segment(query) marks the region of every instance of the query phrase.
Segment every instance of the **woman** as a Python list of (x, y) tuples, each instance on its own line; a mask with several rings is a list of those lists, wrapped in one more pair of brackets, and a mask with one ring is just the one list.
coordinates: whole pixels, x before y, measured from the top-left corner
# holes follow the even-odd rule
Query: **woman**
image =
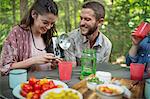
[(51, 0), (36, 0), (35, 2), (30, 9), (23, 19), (21, 20), (20, 25), (15, 26), (9, 34), (4, 43), (3, 48), (1, 53), (1, 57), (0, 70), (3, 74), (6, 74), (10, 71), (8, 70), (19, 68), (27, 68), (31, 70), (43, 70), (52, 68), (49, 66), (54, 66), (56, 62), (60, 61), (61, 60), (57, 58), (51, 53), (49, 52), (52, 52), (52, 48), (51, 39), (55, 32), (56, 32), (55, 25), (55, 21), (57, 20), (58, 14), (58, 9), (56, 3)]

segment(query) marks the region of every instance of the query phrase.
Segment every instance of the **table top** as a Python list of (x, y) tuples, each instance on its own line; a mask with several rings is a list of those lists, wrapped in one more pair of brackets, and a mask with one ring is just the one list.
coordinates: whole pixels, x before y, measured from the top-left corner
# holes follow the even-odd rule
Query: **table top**
[[(121, 78), (130, 79), (130, 70), (128, 68), (124, 68), (118, 65), (114, 65), (107, 63), (103, 63), (101, 64), (97, 64), (97, 71), (106, 71), (111, 73), (112, 74), (112, 78), (113, 77)], [(12, 89), (9, 88), (9, 83), (8, 76), (2, 76), (0, 80), (0, 94), (1, 94), (9, 99), (15, 99), (15, 98), (12, 93)], [(40, 78), (44, 78), (45, 77), (53, 79), (58, 80), (59, 78), (58, 70), (56, 68), (55, 70), (47, 71), (41, 71), (29, 72), (28, 74), (28, 78), (32, 76), (33, 76), (40, 79)], [(70, 81), (66, 82), (69, 87), (71, 87), (77, 83), (80, 82), (80, 79), (79, 79), (81, 67), (80, 66), (76, 66), (78, 67), (73, 68), (72, 77)]]

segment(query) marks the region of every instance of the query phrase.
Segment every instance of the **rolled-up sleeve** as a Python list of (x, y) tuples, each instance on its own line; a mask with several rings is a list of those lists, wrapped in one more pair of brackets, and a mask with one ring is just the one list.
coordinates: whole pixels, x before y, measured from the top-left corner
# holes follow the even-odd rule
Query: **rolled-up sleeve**
[(130, 63), (136, 63), (138, 58), (137, 54), (135, 57), (132, 57), (128, 54), (126, 57), (126, 62), (127, 66), (130, 66)]

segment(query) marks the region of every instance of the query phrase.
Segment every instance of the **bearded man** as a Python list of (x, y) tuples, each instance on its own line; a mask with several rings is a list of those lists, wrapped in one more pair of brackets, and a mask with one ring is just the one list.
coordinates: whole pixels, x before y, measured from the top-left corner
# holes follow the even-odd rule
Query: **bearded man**
[(80, 61), (79, 61), (81, 57), (83, 49), (95, 49), (96, 51), (96, 58), (98, 63), (107, 62), (109, 61), (110, 53), (111, 53), (112, 45), (109, 39), (101, 32), (100, 32), (99, 28), (102, 24), (104, 20), (105, 12), (104, 6), (98, 2), (94, 1), (90, 1), (92, 2), (86, 2), (82, 7), (80, 17), (80, 27), (77, 29), (76, 29), (69, 33), (69, 37), (71, 44), (71, 45), (68, 49), (64, 51), (65, 58), (66, 60), (74, 62), (76, 64), (73, 66), (77, 66), (80, 65)]

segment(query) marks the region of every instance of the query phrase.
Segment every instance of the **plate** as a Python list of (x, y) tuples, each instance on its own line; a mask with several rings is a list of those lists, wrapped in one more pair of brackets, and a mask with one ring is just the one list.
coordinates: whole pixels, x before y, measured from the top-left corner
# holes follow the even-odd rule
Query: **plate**
[[(14, 88), (12, 92), (15, 97), (21, 99), (25, 99), (25, 96), (24, 98), (21, 94), (20, 96), (21, 86), (20, 88), (21, 85), (20, 84), (18, 85)], [(64, 83), (64, 82), (57, 80), (50, 79), (53, 80), (54, 84), (57, 85), (61, 85), (65, 88), (68, 88), (67, 84)], [(51, 90), (51, 89), (50, 88), (50, 90)]]
[[(45, 99), (45, 96), (51, 92), (59, 93), (64, 90), (67, 91), (72, 91), (72, 92), (77, 94), (79, 97), (79, 99), (83, 99), (83, 98), (82, 94), (78, 91), (74, 89), (68, 88), (56, 88), (58, 89), (53, 89), (45, 91), (41, 96), (40, 99)], [(58, 98), (60, 98), (59, 96)]]
[[(113, 97), (123, 95), (124, 91), (124, 89), (120, 86), (112, 84), (100, 84), (102, 85), (98, 85), (96, 88), (96, 90), (97, 94), (101, 96), (101, 97), (104, 96), (109, 96), (105, 99), (115, 99), (111, 97)], [(112, 89), (116, 91), (112, 91), (115, 92), (114, 94), (113, 92), (112, 94), (108, 92), (108, 94), (106, 90), (104, 90), (104, 88), (102, 88), (103, 90), (104, 91), (100, 90), (101, 88), (99, 87), (105, 87), (110, 88), (112, 90)], [(118, 98), (114, 98), (117, 99), (118, 99)], [(108, 88), (107, 90), (109, 90)], [(103, 97), (102, 99), (104, 99)], [(117, 92), (117, 95), (116, 93)], [(108, 98), (109, 97), (111, 98)], [(119, 98), (119, 99), (120, 99), (121, 98)]]

